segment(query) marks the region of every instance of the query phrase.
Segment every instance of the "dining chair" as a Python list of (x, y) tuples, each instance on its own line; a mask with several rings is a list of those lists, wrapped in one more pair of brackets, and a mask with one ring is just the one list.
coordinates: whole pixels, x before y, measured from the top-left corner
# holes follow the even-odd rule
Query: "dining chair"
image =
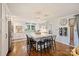
[(26, 35), (27, 39), (26, 43), (27, 41), (27, 52), (29, 56), (31, 53), (31, 48), (30, 37), (29, 39), (28, 35)]
[(28, 55), (29, 54), (30, 55), (32, 50), (35, 45), (36, 47), (36, 41), (32, 40), (34, 39), (32, 38), (27, 35), (26, 34), (27, 40), (27, 51), (29, 51)]
[(38, 52), (40, 52), (41, 57), (42, 55), (42, 54), (44, 51), (44, 46), (45, 42), (41, 40), (37, 42), (37, 47), (36, 47)]
[(50, 37), (52, 37), (52, 38), (53, 50), (57, 51), (56, 50), (56, 35), (54, 35)]
[(45, 39), (44, 41), (45, 43), (45, 47), (44, 45), (45, 51), (46, 51), (48, 47), (48, 39)]
[(45, 42), (45, 50), (46, 52), (50, 50), (52, 47), (52, 40), (50, 36), (48, 37), (44, 40)]

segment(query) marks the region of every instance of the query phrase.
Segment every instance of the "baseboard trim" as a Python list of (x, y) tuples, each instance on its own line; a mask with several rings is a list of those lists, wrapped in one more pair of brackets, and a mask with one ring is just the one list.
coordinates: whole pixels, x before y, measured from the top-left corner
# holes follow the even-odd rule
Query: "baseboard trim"
[(75, 46), (69, 45), (62, 42), (57, 41), (55, 42), (61, 43), (68, 46), (72, 47), (76, 47)]
[(16, 42), (28, 40), (23, 38), (22, 39), (18, 39), (12, 40), (12, 42)]
[(10, 50), (9, 49), (6, 55), (6, 56), (10, 56), (7, 54), (11, 52), (11, 50)]

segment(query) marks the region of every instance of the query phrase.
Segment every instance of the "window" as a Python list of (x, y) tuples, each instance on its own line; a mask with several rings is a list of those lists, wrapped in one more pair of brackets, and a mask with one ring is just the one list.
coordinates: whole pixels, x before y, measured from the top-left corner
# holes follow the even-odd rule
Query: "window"
[(27, 25), (27, 30), (30, 30), (30, 25)]
[(35, 25), (31, 25), (32, 30), (35, 31)]
[(26, 28), (28, 29), (25, 29), (25, 31), (30, 32), (34, 32), (35, 30), (35, 23), (26, 23)]

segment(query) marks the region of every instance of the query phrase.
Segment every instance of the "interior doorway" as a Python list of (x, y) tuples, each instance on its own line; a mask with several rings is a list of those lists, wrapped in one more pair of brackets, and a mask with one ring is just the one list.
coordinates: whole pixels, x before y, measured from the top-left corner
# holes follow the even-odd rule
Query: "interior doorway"
[(8, 21), (8, 50), (10, 51), (11, 50), (12, 38), (13, 27), (11, 21)]

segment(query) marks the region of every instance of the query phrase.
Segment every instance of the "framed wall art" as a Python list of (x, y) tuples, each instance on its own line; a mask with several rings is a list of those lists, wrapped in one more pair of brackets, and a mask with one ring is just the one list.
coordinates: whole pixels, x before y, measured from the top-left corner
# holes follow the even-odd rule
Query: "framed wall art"
[(18, 33), (22, 33), (23, 31), (22, 30), (22, 26), (16, 26), (16, 32)]
[(62, 28), (63, 27), (59, 28), (59, 35), (62, 36)]
[(63, 27), (59, 28), (59, 35), (62, 36), (67, 36), (67, 27)]

